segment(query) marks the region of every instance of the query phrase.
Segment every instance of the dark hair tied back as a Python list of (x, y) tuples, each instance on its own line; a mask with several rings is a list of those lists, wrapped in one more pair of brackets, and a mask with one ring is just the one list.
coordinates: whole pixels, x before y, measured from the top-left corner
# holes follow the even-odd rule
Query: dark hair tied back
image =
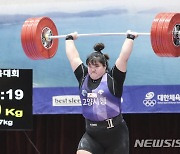
[(101, 52), (101, 49), (102, 51), (105, 47), (103, 43), (98, 43), (94, 45), (94, 50), (98, 52)]
[(94, 50), (96, 51), (92, 53), (87, 57), (86, 62), (87, 66), (89, 63), (94, 64), (97, 62), (99, 62), (104, 66), (106, 66), (106, 69), (109, 70), (108, 65), (109, 56), (106, 54), (104, 54), (100, 51), (103, 50), (105, 47), (103, 43), (98, 43), (94, 45)]

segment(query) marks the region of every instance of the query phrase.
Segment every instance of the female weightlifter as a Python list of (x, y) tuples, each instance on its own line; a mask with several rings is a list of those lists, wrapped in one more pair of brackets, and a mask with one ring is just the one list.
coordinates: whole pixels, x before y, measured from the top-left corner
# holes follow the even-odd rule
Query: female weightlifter
[(106, 47), (101, 43), (95, 44), (94, 49), (95, 51), (88, 56), (86, 60), (86, 66), (81, 60), (77, 49), (74, 42), (78, 37), (77, 33), (72, 33), (66, 36), (66, 53), (69, 61), (71, 65), (73, 71), (79, 83), (80, 95), (82, 106), (82, 113), (85, 119), (86, 127), (86, 131), (79, 143), (78, 147), (77, 154), (129, 154), (129, 134), (127, 126), (125, 122), (121, 113), (121, 98), (123, 89), (123, 85), (126, 75), (127, 63), (132, 51), (134, 39), (139, 35), (135, 32), (127, 31), (127, 37), (123, 45), (120, 54), (111, 70), (108, 68), (108, 64), (109, 56), (101, 51)]

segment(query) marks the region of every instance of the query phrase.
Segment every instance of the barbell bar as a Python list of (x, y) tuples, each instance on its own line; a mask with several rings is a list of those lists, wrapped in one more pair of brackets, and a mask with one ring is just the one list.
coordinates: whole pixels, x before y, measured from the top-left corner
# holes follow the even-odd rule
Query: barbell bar
[[(88, 34), (77, 34), (77, 37), (82, 37), (97, 36), (116, 36), (123, 35), (127, 35), (127, 33), (90, 33)], [(60, 35), (56, 36), (46, 36), (50, 39), (61, 38), (64, 38), (68, 35)], [(138, 33), (138, 35), (150, 35), (150, 33)]]
[[(56, 53), (58, 48), (58, 39), (60, 38), (64, 38), (68, 35), (58, 35), (58, 32), (56, 27), (53, 21), (48, 17), (40, 17), (36, 18), (30, 18), (25, 21), (22, 27), (21, 34), (21, 41), (23, 49), (25, 53), (29, 58), (34, 60), (41, 59), (49, 59), (53, 57)], [(161, 57), (179, 57), (180, 55), (180, 13), (161, 13), (157, 14), (152, 24), (150, 33), (138, 33), (138, 35), (150, 36), (151, 37), (151, 41), (152, 47), (156, 55), (157, 55)], [(100, 36), (114, 36), (127, 35), (127, 33), (92, 33), (88, 34), (80, 34), (76, 35), (79, 37)]]

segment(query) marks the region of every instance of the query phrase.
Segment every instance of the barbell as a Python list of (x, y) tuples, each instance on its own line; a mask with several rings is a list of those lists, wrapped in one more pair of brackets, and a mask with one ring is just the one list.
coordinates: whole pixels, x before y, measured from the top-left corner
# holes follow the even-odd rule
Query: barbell
[[(23, 49), (25, 53), (29, 58), (34, 60), (41, 59), (49, 59), (53, 57), (56, 53), (58, 48), (58, 39), (60, 38), (64, 38), (67, 36), (65, 35), (58, 35), (58, 32), (56, 27), (53, 21), (48, 17), (38, 17), (36, 18), (30, 18), (25, 21), (22, 27), (21, 34), (21, 41)], [(160, 13), (158, 14), (157, 14), (153, 21), (151, 28), (151, 32), (149, 33), (138, 33), (138, 35), (150, 36), (151, 38), (152, 49), (154, 50), (155, 54), (161, 57), (179, 57), (180, 55), (180, 13)], [(92, 33), (90, 34), (78, 34), (78, 37), (99, 36), (102, 36), (127, 35), (127, 33)]]

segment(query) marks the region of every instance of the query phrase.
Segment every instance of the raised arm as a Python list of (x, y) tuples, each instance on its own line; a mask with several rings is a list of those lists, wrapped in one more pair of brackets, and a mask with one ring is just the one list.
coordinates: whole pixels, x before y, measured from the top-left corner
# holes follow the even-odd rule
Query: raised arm
[[(138, 35), (136, 32), (127, 31), (127, 37), (129, 33), (130, 34), (128, 39), (128, 36), (125, 40), (120, 53), (119, 56), (116, 61), (115, 64), (118, 69), (123, 72), (126, 72), (127, 67), (127, 63), (133, 49), (133, 45), (134, 41), (135, 38), (139, 36)], [(133, 38), (134, 35), (134, 39)]]
[(68, 35), (67, 34), (65, 46), (66, 46), (66, 54), (71, 65), (73, 71), (75, 71), (78, 66), (82, 63), (82, 60), (81, 60), (77, 49), (76, 48), (74, 41), (75, 40), (77, 39), (77, 33), (72, 33)]

